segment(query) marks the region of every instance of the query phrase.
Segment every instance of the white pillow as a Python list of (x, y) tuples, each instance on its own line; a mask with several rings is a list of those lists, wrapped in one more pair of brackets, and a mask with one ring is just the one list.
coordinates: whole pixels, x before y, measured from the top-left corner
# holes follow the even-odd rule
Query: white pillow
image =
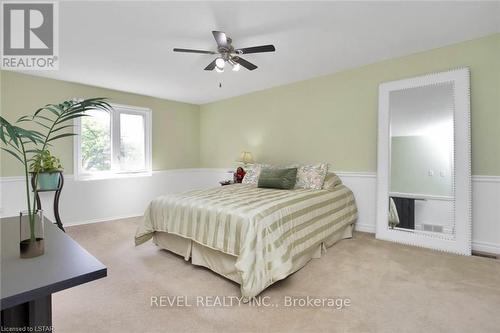
[(297, 178), (295, 188), (310, 189), (322, 189), (328, 169), (328, 163), (320, 163), (313, 165), (303, 165), (297, 166)]

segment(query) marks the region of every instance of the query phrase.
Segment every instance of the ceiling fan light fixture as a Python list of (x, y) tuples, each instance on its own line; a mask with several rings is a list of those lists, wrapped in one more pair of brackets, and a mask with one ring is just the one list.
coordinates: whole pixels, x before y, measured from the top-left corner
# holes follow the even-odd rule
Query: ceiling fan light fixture
[(174, 48), (173, 52), (179, 52), (201, 54), (208, 54), (215, 55), (215, 58), (203, 69), (206, 71), (211, 71), (215, 70), (220, 73), (223, 71), (227, 61), (232, 69), (232, 71), (238, 72), (242, 67), (250, 71), (252, 71), (258, 68), (257, 66), (239, 56), (240, 55), (252, 54), (277, 51), (272, 44), (235, 49), (232, 44), (232, 39), (227, 36), (223, 31), (211, 31), (217, 45), (216, 51), (201, 50), (197, 49)]
[(220, 68), (218, 69), (223, 69), (225, 65), (225, 60), (222, 58), (217, 58), (216, 61), (216, 67)]

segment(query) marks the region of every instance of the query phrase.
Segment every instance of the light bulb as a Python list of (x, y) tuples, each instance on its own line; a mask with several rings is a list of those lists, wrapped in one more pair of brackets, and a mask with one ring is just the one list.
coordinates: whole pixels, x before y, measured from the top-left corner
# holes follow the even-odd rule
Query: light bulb
[(232, 69), (234, 71), (239, 71), (240, 69), (240, 64), (238, 63), (234, 63)]
[(218, 73), (220, 73), (224, 72), (224, 69), (222, 68), (218, 68), (220, 67), (216, 66), (215, 69)]
[(224, 59), (220, 58), (217, 58), (216, 61), (216, 66), (220, 68), (221, 69), (223, 69), (225, 65), (225, 63)]

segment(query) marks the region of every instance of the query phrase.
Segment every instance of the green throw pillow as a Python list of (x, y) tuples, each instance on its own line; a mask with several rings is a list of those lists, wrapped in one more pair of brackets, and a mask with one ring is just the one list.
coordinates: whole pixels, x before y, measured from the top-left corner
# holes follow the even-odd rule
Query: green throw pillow
[(258, 187), (261, 188), (290, 189), (293, 189), (295, 185), (297, 172), (297, 168), (290, 168), (288, 169), (262, 169), (259, 178), (258, 183)]

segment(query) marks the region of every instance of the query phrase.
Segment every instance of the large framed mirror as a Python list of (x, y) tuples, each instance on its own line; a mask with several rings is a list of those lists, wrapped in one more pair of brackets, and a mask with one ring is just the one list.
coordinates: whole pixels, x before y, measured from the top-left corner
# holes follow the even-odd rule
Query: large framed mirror
[(467, 68), (454, 70), (380, 84), (379, 90), (378, 157), (377, 190), (377, 219), (376, 238), (466, 255), (471, 255), (471, 156), (470, 133), (470, 74)]

